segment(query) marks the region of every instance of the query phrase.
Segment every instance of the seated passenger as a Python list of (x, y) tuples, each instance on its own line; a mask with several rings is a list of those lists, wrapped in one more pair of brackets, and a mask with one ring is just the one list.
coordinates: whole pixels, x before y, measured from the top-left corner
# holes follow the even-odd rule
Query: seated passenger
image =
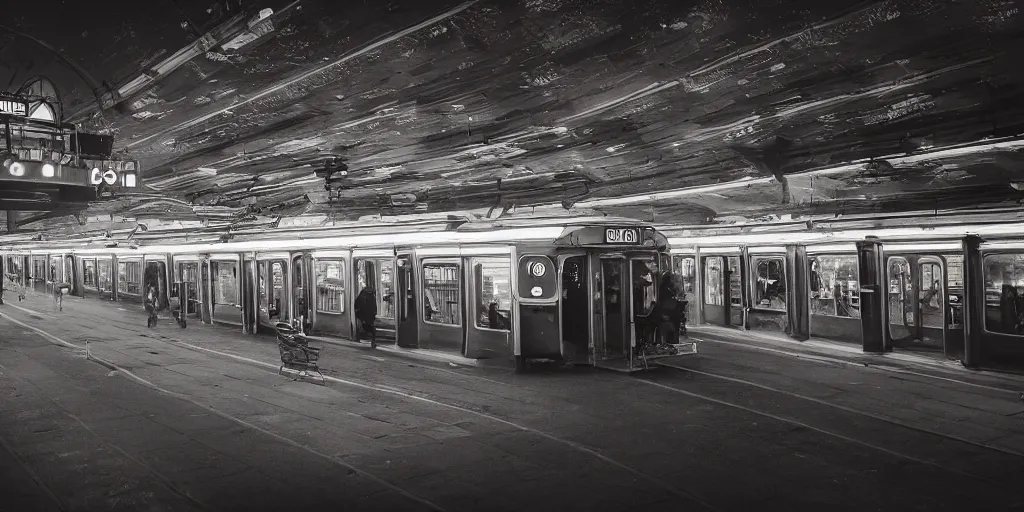
[(488, 324), (490, 329), (501, 330), (508, 330), (508, 323), (498, 309), (498, 305), (496, 302), (492, 302), (489, 307), (488, 312)]

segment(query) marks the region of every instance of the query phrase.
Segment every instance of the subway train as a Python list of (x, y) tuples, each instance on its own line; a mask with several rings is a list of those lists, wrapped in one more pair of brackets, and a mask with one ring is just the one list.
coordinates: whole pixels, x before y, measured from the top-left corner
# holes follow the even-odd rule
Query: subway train
[(912, 351), (961, 362), (968, 366), (1012, 370), (1024, 370), (1024, 243), (1019, 241), (1024, 224), (991, 223), (971, 225), (951, 225), (763, 233), (709, 234), (697, 228), (679, 236), (669, 235), (672, 271), (683, 279), (691, 323), (735, 328), (755, 332), (772, 333), (801, 340), (818, 339), (856, 344), (866, 352)]
[(646, 340), (635, 324), (638, 311), (657, 298), (658, 286), (644, 286), (645, 275), (659, 276), (668, 269), (681, 279), (689, 322), (777, 334), (800, 340), (816, 338), (859, 345), (867, 352), (916, 351), (963, 362), (966, 366), (1024, 370), (1024, 242), (1019, 241), (1024, 225), (1007, 223), (771, 233), (701, 234), (699, 230), (667, 238), (671, 230), (627, 220), (583, 219), (577, 222), (525, 227), (469, 224), (454, 231), (405, 233), (294, 240), (257, 240), (204, 245), (148, 246), (135, 249), (77, 248), (9, 248), (1, 259), (7, 271), (25, 277), (37, 291), (47, 291), (47, 282), (70, 281), (75, 295), (141, 303), (144, 288), (153, 283), (165, 298), (183, 293), (186, 313), (205, 322), (237, 325), (247, 333), (271, 330), (276, 322), (298, 320), (307, 332), (355, 339), (357, 325), (352, 313), (356, 293), (369, 286), (376, 290), (378, 333), (399, 347), (441, 350), (475, 359), (510, 358), (521, 368), (527, 360), (547, 358), (627, 370), (642, 367), (637, 346)]
[(294, 323), (309, 335), (359, 339), (358, 324), (353, 311), (359, 293), (372, 289), (376, 307), (376, 341), (402, 348), (441, 351), (472, 359), (499, 359), (523, 370), (529, 361), (546, 360), (594, 365), (625, 371), (646, 367), (651, 332), (638, 326), (637, 319), (656, 302), (660, 278), (670, 264), (667, 238), (649, 224), (603, 218), (549, 224), (467, 223), (450, 230), (284, 239), (259, 239), (188, 245), (148, 245), (137, 247), (7, 248), (1, 259), (7, 274), (17, 276), (38, 292), (46, 292), (57, 283), (70, 283), (73, 295), (141, 304), (150, 286), (155, 287), (163, 305), (176, 296), (186, 315), (206, 323), (236, 326), (245, 333), (272, 332), (279, 321)]

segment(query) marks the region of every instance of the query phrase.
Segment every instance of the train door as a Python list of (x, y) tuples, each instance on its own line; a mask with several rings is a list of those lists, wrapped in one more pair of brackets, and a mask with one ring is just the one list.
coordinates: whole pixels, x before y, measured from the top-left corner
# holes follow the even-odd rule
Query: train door
[(312, 325), (310, 301), (312, 292), (309, 288), (313, 285), (308, 269), (308, 259), (305, 254), (302, 253), (292, 256), (291, 267), (292, 289), (292, 303), (293, 315), (291, 318), (299, 320), (301, 329), (305, 332), (309, 332)]
[(716, 255), (703, 257), (703, 304), (705, 321), (709, 324), (727, 326), (742, 326), (742, 279), (739, 256), (724, 256)]
[(51, 290), (64, 281), (63, 271), (64, 267), (63, 258), (60, 256), (51, 256), (48, 271), (48, 281), (51, 286)]
[(419, 311), (422, 315), (418, 330), (420, 348), (464, 353), (464, 332), (463, 295), (462, 291), (464, 283), (461, 260), (453, 258), (428, 258), (420, 261), (419, 267), (416, 271), (420, 292), (417, 298), (421, 300)]
[(257, 329), (263, 329), (274, 332), (276, 322), (289, 322), (289, 296), (286, 292), (286, 282), (288, 263), (287, 259), (274, 259), (257, 261), (256, 275), (257, 287), (256, 291), (257, 319)]
[(512, 303), (511, 278), (511, 260), (507, 257), (481, 257), (479, 258), (466, 258), (464, 262), (466, 273), (465, 299), (467, 307), (464, 347), (464, 355), (471, 358), (504, 357), (511, 355)]
[[(376, 304), (376, 314), (374, 320), (377, 340), (395, 341), (396, 337), (396, 317), (397, 303), (401, 298), (400, 294), (396, 295), (395, 290), (395, 262), (393, 257), (374, 257), (372, 258), (355, 258), (353, 262), (355, 287), (353, 301), (353, 316), (356, 312), (354, 306), (360, 295), (367, 289), (371, 290)], [(363, 331), (358, 318), (354, 318), (352, 335), (354, 340)]]
[(893, 347), (944, 350), (946, 335), (962, 334), (962, 323), (958, 325), (946, 321), (951, 308), (944, 261), (941, 257), (928, 255), (901, 255), (887, 257), (886, 276), (888, 284), (888, 335)]
[(202, 303), (199, 294), (200, 281), (199, 272), (199, 263), (195, 261), (178, 262), (178, 279), (182, 286), (184, 295), (181, 299), (181, 305), (184, 310), (185, 314), (194, 317), (201, 318), (201, 311)]
[(407, 254), (398, 254), (396, 261), (396, 303), (396, 319), (397, 345), (403, 347), (414, 348), (418, 347), (418, 315), (415, 280), (412, 255)]
[(597, 326), (604, 333), (595, 340), (595, 364), (610, 360), (623, 360), (629, 356), (630, 325), (629, 302), (628, 270), (624, 256), (606, 256), (599, 258), (600, 268), (595, 274), (596, 281), (595, 288), (600, 291), (601, 300), (600, 315), (596, 315)]
[(146, 260), (145, 265), (142, 294), (145, 297), (148, 291), (151, 286), (155, 287), (157, 291), (158, 302), (161, 307), (166, 307), (168, 303), (168, 288), (166, 275), (166, 263), (162, 261)]
[(74, 255), (64, 255), (64, 270), (65, 282), (71, 285), (71, 295), (82, 296), (82, 289), (78, 278), (79, 274)]
[(594, 344), (591, 332), (590, 294), (588, 288), (588, 269), (586, 254), (559, 255), (559, 264), (561, 280), (561, 293), (559, 301), (560, 334), (562, 347), (562, 356), (567, 362), (594, 364)]

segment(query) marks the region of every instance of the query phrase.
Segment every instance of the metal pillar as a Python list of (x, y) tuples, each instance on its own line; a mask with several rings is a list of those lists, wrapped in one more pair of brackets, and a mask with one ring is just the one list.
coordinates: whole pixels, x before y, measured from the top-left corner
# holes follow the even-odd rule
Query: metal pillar
[(7, 210), (6, 215), (6, 229), (8, 233), (12, 233), (17, 230), (18, 216), (19, 212)]
[(787, 303), (787, 326), (788, 334), (793, 338), (800, 341), (806, 341), (809, 337), (809, 317), (810, 313), (809, 290), (807, 279), (807, 271), (808, 265), (806, 247), (801, 245), (787, 245), (786, 253)]
[(860, 289), (862, 336), (863, 351), (871, 353), (882, 353), (891, 349), (886, 346), (884, 331), (886, 320), (885, 307), (887, 288), (885, 281), (883, 255), (881, 242), (875, 237), (867, 237), (866, 240), (857, 243)]
[(980, 246), (985, 241), (976, 235), (967, 235), (962, 241), (964, 264), (965, 313), (964, 318), (964, 356), (962, 362), (966, 367), (977, 367), (981, 362), (982, 355), (983, 331), (986, 305), (984, 271)]

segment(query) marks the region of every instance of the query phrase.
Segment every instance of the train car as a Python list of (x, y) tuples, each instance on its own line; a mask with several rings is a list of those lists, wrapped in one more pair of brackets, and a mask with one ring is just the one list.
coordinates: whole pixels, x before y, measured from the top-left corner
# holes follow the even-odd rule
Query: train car
[[(1024, 272), (1024, 250), (1019, 238), (1023, 225), (990, 223), (797, 232), (770, 234), (698, 235), (670, 238), (673, 268), (686, 282), (693, 323), (779, 335), (804, 340), (815, 338), (855, 344), (867, 352), (907, 351), (989, 367), (1009, 365), (1024, 369), (1024, 353), (1018, 340), (1024, 339)], [(965, 252), (969, 240), (982, 240)], [(973, 281), (968, 277), (973, 264), (976, 268)]]
[[(47, 278), (69, 276), (79, 294), (139, 303), (148, 287), (156, 286), (162, 301), (184, 292), (185, 314), (213, 323), (234, 326), (247, 333), (272, 332), (276, 321), (296, 322), (310, 335), (357, 339), (363, 330), (354, 312), (359, 293), (366, 293), (376, 306), (376, 342), (401, 348), (437, 351), (473, 359), (506, 360), (521, 370), (532, 360), (551, 360), (592, 365), (627, 371), (645, 367), (655, 338), (646, 319), (658, 297), (659, 281), (670, 265), (667, 239), (651, 226), (628, 220), (583, 220), (546, 225), (470, 223), (453, 230), (284, 240), (250, 240), (225, 243), (129, 248), (83, 248), (30, 252), (27, 257), (54, 264), (40, 270)], [(673, 351), (696, 352), (693, 344), (674, 346)]]

